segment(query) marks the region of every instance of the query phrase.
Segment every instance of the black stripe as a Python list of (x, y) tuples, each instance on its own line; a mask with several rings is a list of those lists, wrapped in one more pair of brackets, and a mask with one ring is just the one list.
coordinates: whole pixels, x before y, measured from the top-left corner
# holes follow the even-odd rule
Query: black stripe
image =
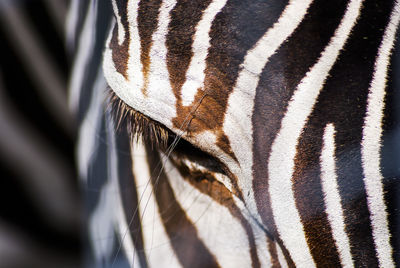
[(272, 268), (281, 268), (281, 265), (280, 265), (277, 253), (276, 243), (272, 240), (270, 238), (266, 237), (266, 242), (268, 246), (268, 248), (271, 258)]
[[(130, 235), (134, 244), (135, 252), (138, 256), (141, 268), (149, 267), (148, 266), (146, 255), (144, 251), (142, 228), (138, 207), (138, 195), (134, 176), (132, 170), (132, 156), (129, 149), (131, 146), (130, 139), (126, 131), (120, 131), (116, 136), (116, 149), (118, 161), (118, 174), (121, 198), (128, 227), (129, 227)], [(128, 256), (128, 258), (134, 258), (134, 256)]]
[(180, 89), (185, 81), (185, 76), (192, 57), (192, 47), (194, 35), (196, 31), (196, 26), (200, 20), (204, 10), (212, 0), (200, 1), (193, 1), (179, 0), (170, 14), (171, 20), (168, 27), (169, 29), (166, 42), (168, 50), (167, 59), (167, 63), (171, 84), (176, 97), (177, 97), (178, 101), (181, 99)]
[(226, 107), (226, 102), (237, 78), (240, 69), (240, 65), (243, 61), (246, 54), (272, 25), (276, 22), (280, 14), (285, 7), (286, 1), (236, 0), (230, 0), (216, 17), (212, 25), (210, 33), (210, 42), (211, 46), (207, 57), (206, 78), (205, 82), (206, 87), (221, 106)]
[[(292, 178), (293, 184), (293, 190), (296, 202), (296, 206), (299, 212), (310, 251), (315, 263), (319, 267), (340, 267), (340, 260), (333, 237), (329, 221), (325, 212), (326, 208), (324, 204), (324, 194), (322, 190), (320, 176), (320, 154), (322, 147), (322, 139), (324, 126), (318, 125), (319, 121), (315, 122), (315, 117), (312, 117), (309, 122), (305, 127), (303, 134), (300, 138), (295, 159), (295, 170)], [(319, 111), (315, 111), (318, 120), (320, 115)]]
[(115, 0), (117, 8), (118, 15), (120, 16), (122, 25), (126, 34), (128, 34), (129, 30), (128, 15), (128, 1), (124, 0)]

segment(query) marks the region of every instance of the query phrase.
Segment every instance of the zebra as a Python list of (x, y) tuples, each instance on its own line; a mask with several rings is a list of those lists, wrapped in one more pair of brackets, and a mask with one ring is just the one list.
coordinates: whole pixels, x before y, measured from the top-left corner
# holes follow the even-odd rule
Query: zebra
[(70, 44), (77, 49), (71, 84), (70, 104), (80, 119), (78, 150), (79, 173), (83, 184), (93, 196), (88, 199), (88, 230), (93, 250), (93, 263), (99, 266), (168, 267), (392, 267), (399, 263), (399, 109), (399, 37), (400, 1), (349, 0), (345, 1), (292, 0), (286, 1), (186, 0), (113, 0), (109, 2), (92, 0), (72, 3), (69, 22)]

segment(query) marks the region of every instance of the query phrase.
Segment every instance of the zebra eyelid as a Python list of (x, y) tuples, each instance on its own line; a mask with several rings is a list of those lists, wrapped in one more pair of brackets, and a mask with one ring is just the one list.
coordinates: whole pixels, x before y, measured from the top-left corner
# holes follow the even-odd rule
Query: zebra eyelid
[[(140, 138), (154, 149), (158, 149), (164, 152), (166, 152), (171, 145), (177, 139), (177, 135), (165, 126), (160, 123), (137, 111), (128, 105), (116, 95), (112, 89), (108, 87), (108, 96), (107, 100), (108, 104), (108, 108), (111, 112), (113, 118), (116, 123), (116, 129), (120, 130), (125, 126), (132, 142), (137, 142)], [(222, 163), (213, 156), (197, 147), (182, 137), (181, 137), (174, 147), (173, 153), (182, 156), (191, 161), (211, 171), (226, 175), (226, 169)]]

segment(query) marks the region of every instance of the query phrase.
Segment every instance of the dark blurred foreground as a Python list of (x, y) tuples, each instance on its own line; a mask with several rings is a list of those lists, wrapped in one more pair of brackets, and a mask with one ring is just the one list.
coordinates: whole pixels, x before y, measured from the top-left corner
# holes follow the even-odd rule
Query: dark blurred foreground
[(74, 141), (75, 131), (72, 116), (68, 111), (67, 98), (67, 90), (69, 67), (71, 60), (67, 56), (64, 45), (64, 23), (68, 5), (68, 0), (0, 0), (1, 39), (0, 98), (0, 267), (81, 267), (81, 244), (82, 217), (74, 159)]

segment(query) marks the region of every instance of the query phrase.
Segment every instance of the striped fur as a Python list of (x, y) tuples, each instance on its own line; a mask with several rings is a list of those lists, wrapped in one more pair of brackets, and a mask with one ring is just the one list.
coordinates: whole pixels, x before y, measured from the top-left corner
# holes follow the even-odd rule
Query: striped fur
[[(166, 148), (155, 148), (145, 139), (145, 143), (136, 143), (128, 136), (142, 133), (128, 133), (123, 126), (117, 134), (112, 133), (116, 124), (108, 112), (104, 117), (98, 116), (102, 105), (94, 103), (99, 93), (93, 90), (92, 105), (86, 114), (106, 129), (108, 163), (101, 168), (108, 170), (97, 210), (90, 217), (93, 225), (105, 218), (111, 223), (101, 230), (116, 234), (116, 249), (96, 250), (112, 267), (123, 254), (133, 267), (395, 267), (400, 251), (398, 197), (400, 174), (393, 157), (399, 155), (399, 121), (395, 110), (400, 92), (398, 77), (400, 2), (363, 0), (334, 1), (304, 0), (275, 1), (215, 0), (188, 1), (180, 0), (128, 1), (112, 0), (109, 6), (113, 8), (115, 19), (105, 45), (103, 68), (105, 78), (120, 104), (112, 113), (137, 114), (151, 126), (156, 122), (158, 128), (169, 134)], [(81, 133), (81, 173), (86, 180), (90, 179), (86, 170), (101, 160), (88, 159), (87, 144), (101, 156), (87, 131)], [(105, 215), (100, 202), (114, 205), (116, 210)], [(137, 119), (127, 116), (124, 121), (129, 125)], [(88, 12), (87, 20), (96, 15)], [(96, 57), (87, 49), (87, 56)], [(100, 248), (94, 239), (93, 248)]]

